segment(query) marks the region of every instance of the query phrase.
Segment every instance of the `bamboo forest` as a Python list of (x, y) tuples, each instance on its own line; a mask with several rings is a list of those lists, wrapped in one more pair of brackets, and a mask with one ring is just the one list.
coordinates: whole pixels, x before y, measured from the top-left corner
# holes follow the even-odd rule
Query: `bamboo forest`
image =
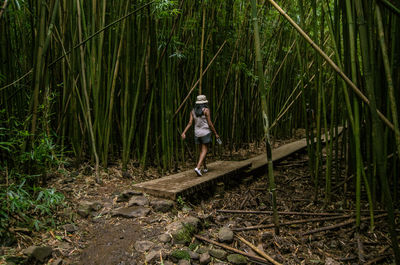
[(91, 265), (164, 264), (400, 264), (400, 137), (398, 105), (400, 101), (400, 0), (392, 0), (13, 0), (0, 0), (0, 264), (82, 264)]

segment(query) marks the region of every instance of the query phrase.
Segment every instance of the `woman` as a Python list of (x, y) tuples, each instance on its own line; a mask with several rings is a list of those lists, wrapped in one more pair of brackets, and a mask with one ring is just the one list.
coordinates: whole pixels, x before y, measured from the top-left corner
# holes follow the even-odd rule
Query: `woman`
[(194, 131), (195, 135), (195, 143), (200, 145), (201, 148), (198, 162), (196, 167), (194, 170), (198, 176), (202, 176), (202, 173), (200, 169), (204, 161), (204, 166), (203, 173), (206, 173), (208, 171), (205, 160), (208, 149), (208, 145), (211, 141), (211, 130), (214, 134), (218, 140), (219, 136), (216, 131), (211, 120), (210, 113), (208, 106), (208, 102), (205, 95), (198, 95), (197, 98), (196, 103), (194, 108), (191, 112), (190, 117), (188, 124), (181, 135), (182, 139), (186, 139), (186, 133), (191, 126), (194, 119), (195, 123)]

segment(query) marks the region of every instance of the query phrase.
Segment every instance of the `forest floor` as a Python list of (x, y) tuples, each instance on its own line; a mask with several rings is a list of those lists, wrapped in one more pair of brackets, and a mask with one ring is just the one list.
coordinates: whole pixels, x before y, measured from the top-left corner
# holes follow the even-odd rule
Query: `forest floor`
[[(98, 265), (102, 264), (119, 265), (146, 264), (145, 259), (151, 264), (160, 264), (163, 259), (165, 264), (179, 263), (169, 254), (176, 249), (189, 250), (184, 246), (160, 238), (166, 231), (166, 227), (175, 221), (191, 216), (199, 219), (201, 223), (200, 235), (218, 242), (218, 232), (223, 226), (233, 230), (251, 226), (272, 224), (272, 217), (268, 214), (238, 214), (224, 212), (219, 210), (266, 211), (271, 210), (271, 196), (267, 190), (268, 184), (266, 177), (248, 177), (239, 184), (211, 196), (206, 196), (201, 200), (191, 201), (184, 198), (179, 198), (172, 209), (164, 213), (155, 211), (149, 206), (150, 211), (145, 213), (142, 217), (130, 218), (117, 217), (112, 214), (114, 210), (127, 204), (117, 200), (125, 190), (130, 190), (133, 184), (160, 177), (160, 173), (154, 167), (143, 171), (132, 166), (127, 172), (123, 173), (119, 165), (110, 166), (102, 175), (103, 184), (96, 184), (91, 167), (87, 165), (82, 165), (77, 169), (69, 169), (69, 174), (64, 174), (50, 181), (49, 185), (56, 188), (66, 196), (67, 205), (56, 217), (65, 224), (54, 230), (38, 232), (18, 233), (18, 248), (3, 248), (1, 252), (18, 254), (21, 250), (31, 245), (46, 245), (52, 247), (52, 257), (44, 264), (75, 264)], [(274, 234), (274, 228), (268, 228), (236, 232), (235, 233), (260, 248), (277, 262), (284, 264), (394, 264), (387, 228), (384, 218), (376, 218), (375, 229), (370, 232), (368, 219), (362, 223), (360, 235), (356, 237), (354, 223), (325, 231), (304, 235), (314, 229), (344, 222), (352, 218), (349, 216), (334, 220), (318, 221), (321, 213), (352, 215), (347, 209), (354, 209), (353, 193), (333, 192), (330, 205), (324, 206), (322, 197), (317, 203), (313, 203), (314, 187), (308, 167), (308, 158), (304, 149), (273, 165), (277, 188), (277, 203), (279, 212), (296, 212), (300, 214), (280, 215), (280, 224), (296, 220), (315, 219), (311, 222), (281, 226), (279, 235)], [(252, 145), (249, 149), (242, 149), (232, 154), (235, 160), (247, 159), (262, 153), (265, 147)], [(86, 218), (77, 215), (79, 206), (83, 201), (98, 202), (100, 206)], [(235, 236), (234, 241), (226, 245), (257, 257), (255, 252)], [(219, 247), (193, 238), (190, 249), (200, 253), (207, 249)], [(209, 264), (231, 264), (223, 258), (212, 258)], [(193, 168), (194, 161), (189, 161), (176, 170), (181, 171)], [(223, 159), (227, 161), (229, 156), (215, 156), (211, 154), (208, 160), (213, 161)], [(153, 250), (163, 254), (152, 258), (148, 256)], [(286, 141), (276, 141), (274, 148), (294, 139)], [(197, 257), (192, 257), (191, 264), (200, 264)], [(314, 216), (299, 215), (304, 212), (314, 213)], [(264, 264), (251, 261), (246, 264)], [(152, 246), (147, 246), (144, 242), (152, 242)], [(367, 210), (365, 199), (363, 209)], [(137, 242), (141, 242), (145, 245), (139, 246)], [(146, 196), (151, 201), (156, 199)]]

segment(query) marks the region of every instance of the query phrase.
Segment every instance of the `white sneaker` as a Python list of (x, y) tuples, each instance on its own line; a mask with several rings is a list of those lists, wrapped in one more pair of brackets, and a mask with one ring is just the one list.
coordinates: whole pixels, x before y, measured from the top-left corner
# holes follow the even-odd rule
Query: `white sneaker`
[(204, 168), (202, 171), (204, 172), (202, 173), (207, 173), (208, 172), (208, 168)]
[(202, 176), (202, 175), (201, 171), (197, 168), (194, 169), (194, 170), (198, 176)]

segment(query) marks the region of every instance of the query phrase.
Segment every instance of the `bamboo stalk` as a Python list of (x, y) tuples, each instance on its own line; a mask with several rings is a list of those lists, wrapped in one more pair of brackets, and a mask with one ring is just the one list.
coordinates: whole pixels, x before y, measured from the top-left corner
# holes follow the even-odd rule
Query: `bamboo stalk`
[(223, 248), (234, 253), (236, 253), (247, 257), (258, 262), (262, 262), (264, 264), (268, 264), (268, 260), (250, 254), (239, 250), (226, 245), (215, 241), (211, 240), (199, 235), (194, 235), (194, 237), (198, 239), (209, 243)]
[(269, 261), (273, 264), (278, 265), (279, 265), (283, 264), (276, 261), (271, 257), (264, 252), (240, 236), (236, 234), (235, 236), (241, 241), (247, 245), (252, 249), (258, 254)]
[[(280, 13), (287, 19), (310, 45), (319, 53), (338, 74), (349, 86), (354, 92), (358, 96), (368, 105), (370, 105), (370, 101), (361, 91), (343, 72), (329, 57), (326, 53), (322, 51), (322, 49), (318, 47), (304, 31), (295, 23), (277, 3), (272, 0), (268, 0), (278, 11)], [(395, 130), (393, 124), (377, 109), (378, 115), (380, 118), (390, 129)]]

